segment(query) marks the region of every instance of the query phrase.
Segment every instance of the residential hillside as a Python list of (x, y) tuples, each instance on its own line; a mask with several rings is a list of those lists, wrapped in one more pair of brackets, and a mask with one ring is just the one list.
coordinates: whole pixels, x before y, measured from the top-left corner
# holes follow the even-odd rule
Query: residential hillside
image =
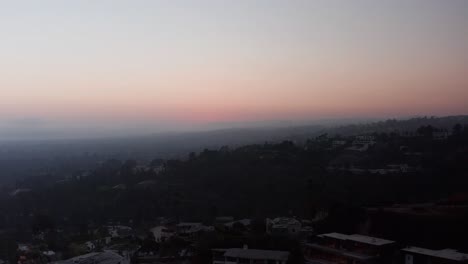
[(413, 118), (406, 120), (394, 120), (348, 125), (352, 120), (329, 121), (317, 122), (312, 125), (292, 126), (272, 126), (260, 128), (244, 128), (228, 129), (200, 132), (172, 133), (159, 134), (137, 137), (84, 140), (26, 141), (0, 142), (0, 187), (4, 185), (11, 186), (22, 179), (47, 174), (54, 174), (62, 177), (78, 170), (94, 170), (103, 162), (110, 159), (117, 159), (122, 160), (133, 159), (148, 164), (153, 158), (172, 159), (186, 159), (190, 152), (199, 152), (205, 149), (218, 149), (223, 146), (238, 147), (250, 144), (276, 143), (288, 140), (302, 146), (308, 140), (324, 134), (331, 136), (353, 136), (363, 134), (384, 132), (388, 134), (394, 133), (415, 132), (418, 128), (429, 125), (451, 133), (456, 123), (464, 124), (468, 123), (468, 116), (451, 116), (446, 117)]
[[(366, 208), (391, 208), (396, 204), (415, 204), (424, 203), (457, 205), (458, 210), (440, 211), (432, 216), (443, 217), (443, 225), (433, 224), (431, 214), (424, 214), (428, 220), (427, 225), (418, 225), (435, 230), (432, 234), (438, 234), (437, 239), (425, 239), (421, 242), (459, 246), (460, 240), (468, 235), (460, 225), (468, 214), (466, 210), (468, 183), (468, 124), (456, 124), (449, 130), (428, 125), (420, 127), (408, 134), (374, 132), (352, 136), (331, 136), (323, 134), (309, 139), (303, 144), (286, 141), (231, 147), (227, 146), (190, 153), (183, 159), (156, 159), (145, 163), (132, 159), (124, 160), (110, 159), (89, 170), (75, 170), (66, 174), (52, 173), (17, 181), (14, 187), (4, 188), (0, 195), (0, 228), (12, 228), (25, 235), (55, 226), (77, 229), (90, 224), (103, 224), (109, 222), (120, 222), (144, 225), (163, 217), (211, 223), (216, 216), (231, 215), (237, 218), (260, 218), (284, 215), (313, 219), (322, 214), (327, 215), (326, 220), (316, 225), (317, 230), (351, 233), (361, 230), (381, 232), (379, 228), (366, 221), (379, 222), (381, 227), (388, 222)], [(406, 233), (404, 228), (390, 234), (390, 238)], [(419, 233), (415, 231), (415, 235), (404, 238), (417, 242)], [(453, 232), (437, 232), (440, 227), (457, 230)], [(401, 227), (409, 226), (404, 217), (399, 219)]]

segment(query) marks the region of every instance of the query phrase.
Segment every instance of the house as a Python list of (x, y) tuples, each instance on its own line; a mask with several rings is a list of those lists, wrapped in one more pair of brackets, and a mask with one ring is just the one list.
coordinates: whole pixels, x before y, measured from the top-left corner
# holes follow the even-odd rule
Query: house
[(301, 225), (300, 236), (301, 238), (306, 239), (312, 235), (314, 234), (313, 221), (314, 220), (302, 219), (301, 221)]
[(299, 234), (301, 230), (302, 225), (301, 222), (294, 218), (280, 217), (279, 218), (271, 219), (267, 218), (266, 221), (266, 230), (268, 234), (294, 236)]
[(124, 184), (118, 184), (114, 186), (111, 188), (114, 190), (126, 190), (127, 188), (128, 187)]
[(361, 136), (356, 136), (354, 142), (353, 140), (353, 144), (367, 144), (372, 145), (376, 143), (375, 138), (375, 136), (369, 135), (359, 135)]
[(136, 166), (132, 168), (132, 173), (134, 174), (146, 172), (150, 170), (150, 167), (143, 165), (136, 165)]
[(360, 151), (366, 151), (369, 147), (374, 145), (376, 143), (375, 138), (374, 136), (368, 135), (363, 135), (359, 136), (356, 136), (354, 141), (352, 142), (352, 146), (346, 149), (349, 149), (347, 150)]
[(12, 196), (16, 196), (20, 195), (24, 193), (28, 193), (31, 192), (31, 189), (25, 188), (19, 188), (17, 189), (16, 189), (9, 194)]
[(399, 131), (398, 134), (400, 137), (406, 138), (410, 138), (418, 136), (416, 135), (418, 134), (414, 131)]
[(136, 186), (138, 188), (147, 189), (151, 188), (156, 185), (156, 181), (152, 180), (147, 180), (139, 182)]
[(151, 227), (150, 231), (153, 235), (155, 239), (156, 242), (163, 242), (169, 238), (173, 237), (174, 236), (174, 232), (170, 229), (165, 226), (157, 226), (152, 228)]
[(19, 243), (17, 246), (17, 250), (21, 252), (30, 252), (31, 250), (31, 248), (32, 246), (28, 244)]
[(408, 247), (401, 250), (404, 259), (402, 263), (407, 264), (440, 264), (463, 263), (468, 263), (468, 254), (461, 253), (453, 249), (433, 250), (424, 248), (414, 247)]
[(181, 264), (186, 264), (193, 263), (193, 259), (195, 255), (195, 251), (192, 246), (181, 246), (168, 251), (167, 250), (163, 251), (141, 251), (141, 247), (135, 255), (135, 263), (148, 263), (160, 264), (164, 263)]
[(213, 264), (234, 264), (247, 263), (251, 264), (255, 263), (276, 264), (285, 264), (289, 257), (289, 252), (285, 251), (262, 250), (256, 249), (248, 249), (245, 245), (244, 248), (217, 249), (212, 249), (213, 259)]
[(212, 226), (206, 226), (201, 223), (194, 223), (186, 222), (184, 223), (179, 223), (176, 227), (176, 232), (179, 237), (184, 238), (188, 240), (192, 240), (196, 239), (199, 235), (200, 234), (204, 232), (209, 232), (214, 231), (214, 227)]
[(87, 264), (91, 263), (108, 264), (130, 264), (130, 259), (124, 257), (112, 251), (104, 251), (102, 252), (96, 252), (90, 253), (83, 255), (77, 256), (71, 259), (54, 262), (51, 263), (58, 264)]
[(17, 254), (18, 260), (17, 264), (32, 264), (41, 262), (42, 263), (54, 261), (60, 258), (62, 254), (56, 254), (56, 252), (49, 250), (41, 250), (44, 244), (23, 244), (21, 243), (17, 245)]
[(234, 217), (230, 216), (222, 216), (220, 217), (216, 217), (215, 220), (215, 225), (222, 225), (226, 223), (234, 221)]
[(435, 140), (445, 140), (447, 139), (449, 135), (448, 131), (444, 130), (441, 130), (437, 131), (433, 131), (432, 135), (432, 139)]
[(251, 219), (243, 219), (239, 220), (230, 222), (224, 224), (224, 230), (232, 230), (236, 228), (236, 226), (240, 226), (249, 229), (251, 225)]
[(392, 170), (396, 172), (406, 173), (410, 171), (412, 169), (407, 165), (409, 164), (390, 164), (386, 166), (391, 170)]
[(109, 235), (113, 238), (121, 238), (128, 237), (133, 235), (133, 231), (131, 227), (120, 225), (112, 225), (107, 227)]
[(43, 251), (42, 254), (45, 258), (48, 261), (46, 262), (50, 262), (55, 261), (59, 259), (56, 253), (56, 252), (49, 250), (45, 251)]
[(96, 245), (92, 242), (91, 241), (87, 241), (86, 243), (85, 241), (85, 246), (88, 252), (90, 252), (96, 249)]
[(382, 175), (396, 173), (406, 173), (411, 172), (409, 171), (414, 169), (410, 168), (407, 164), (390, 164), (386, 166), (386, 168), (371, 169), (367, 170), (372, 174), (380, 174)]
[(162, 165), (158, 166), (152, 167), (153, 172), (157, 174), (158, 174), (164, 171), (165, 169), (164, 165)]
[(183, 222), (176, 225), (176, 229), (177, 233), (182, 234), (190, 232), (192, 230), (198, 229), (202, 227), (203, 225), (202, 223), (196, 222)]
[(336, 263), (340, 264), (359, 263), (387, 263), (392, 259), (396, 244), (394, 241), (373, 237), (357, 234), (349, 235), (338, 233), (329, 233), (318, 235), (313, 243), (304, 243), (304, 256), (306, 260), (318, 263)]
[(342, 147), (346, 145), (347, 143), (347, 141), (345, 140), (333, 140), (332, 143), (332, 147), (333, 149)]

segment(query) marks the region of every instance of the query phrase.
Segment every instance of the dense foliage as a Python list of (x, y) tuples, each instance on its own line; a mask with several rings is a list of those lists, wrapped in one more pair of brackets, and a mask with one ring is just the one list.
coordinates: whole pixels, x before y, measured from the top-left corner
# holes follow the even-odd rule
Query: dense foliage
[[(377, 143), (365, 151), (352, 151), (348, 149), (355, 137), (322, 135), (309, 140), (304, 145), (288, 141), (250, 145), (234, 148), (224, 147), (214, 150), (206, 149), (198, 153), (193, 152), (185, 159), (163, 160), (157, 159), (142, 168), (135, 160), (120, 161), (113, 159), (105, 162), (89, 173), (78, 171), (65, 179), (58, 180), (54, 177), (30, 178), (17, 187), (24, 192), (2, 192), (0, 199), (0, 228), (16, 230), (15, 239), (25, 237), (29, 234), (60, 227), (85, 232), (88, 226), (116, 222), (140, 226), (150, 225), (158, 216), (169, 216), (179, 220), (212, 222), (215, 216), (231, 215), (237, 218), (259, 218), (286, 215), (312, 219), (319, 212), (328, 212), (329, 216), (325, 222), (317, 224), (318, 231), (355, 232), (366, 218), (365, 207), (380, 207), (398, 203), (412, 203), (442, 200), (455, 194), (466, 193), (468, 189), (468, 126), (455, 125), (446, 139), (435, 141), (434, 136), (438, 129), (431, 126), (420, 127), (412, 137), (394, 133), (371, 133)], [(384, 168), (391, 164), (404, 164), (413, 169), (406, 172), (393, 172), (383, 175), (369, 172), (373, 169)], [(345, 141), (345, 145), (334, 147), (332, 143), (337, 140)], [(364, 172), (354, 173), (350, 168), (365, 168)]]

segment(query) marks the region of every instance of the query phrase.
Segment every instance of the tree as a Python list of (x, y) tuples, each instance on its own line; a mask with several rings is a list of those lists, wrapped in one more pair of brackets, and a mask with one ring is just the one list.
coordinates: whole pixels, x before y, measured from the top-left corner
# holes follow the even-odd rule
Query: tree
[(140, 251), (148, 253), (149, 252), (154, 252), (159, 250), (159, 245), (155, 240), (154, 234), (152, 232), (148, 232), (146, 237), (145, 238), (142, 242), (142, 245)]
[(256, 218), (258, 219), (253, 219), (251, 223), (252, 232), (256, 234), (264, 234), (266, 231), (266, 224), (264, 220), (262, 219), (260, 219)]
[(160, 166), (164, 164), (164, 160), (162, 159), (155, 159), (151, 161), (150, 166), (155, 167)]
[(137, 161), (130, 159), (126, 161), (122, 166), (122, 170), (126, 171), (130, 171), (136, 167), (137, 165)]
[(428, 126), (422, 126), (417, 129), (417, 133), (425, 137), (432, 137), (434, 130), (434, 128), (430, 125), (426, 125)]
[(33, 232), (37, 233), (43, 231), (49, 230), (53, 230), (55, 226), (54, 222), (50, 216), (42, 214), (35, 214), (32, 223), (32, 228)]
[(463, 128), (461, 124), (458, 123), (454, 125), (453, 130), (453, 135), (456, 136), (460, 136), (462, 134), (463, 130)]
[(245, 229), (244, 223), (243, 225), (241, 222), (235, 222), (232, 226), (233, 230), (240, 232), (244, 231)]

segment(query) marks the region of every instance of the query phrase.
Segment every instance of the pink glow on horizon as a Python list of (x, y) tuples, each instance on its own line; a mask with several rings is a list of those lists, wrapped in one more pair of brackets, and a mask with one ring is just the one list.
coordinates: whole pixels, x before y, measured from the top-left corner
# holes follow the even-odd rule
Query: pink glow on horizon
[(60, 2), (45, 0), (25, 7), (12, 1), (0, 10), (0, 27), (5, 37), (0, 44), (0, 120), (31, 118), (77, 122), (120, 122), (127, 121), (202, 124), (213, 122), (228, 122), (356, 117), (385, 117), (423, 115), (447, 115), (468, 114), (468, 33), (468, 6), (466, 2), (433, 1), (429, 0), (376, 2), (342, 1), (340, 6), (325, 1), (272, 1), (267, 3), (244, 1), (217, 2), (200, 0), (197, 4), (153, 1), (102, 1), (107, 4), (91, 2)]

